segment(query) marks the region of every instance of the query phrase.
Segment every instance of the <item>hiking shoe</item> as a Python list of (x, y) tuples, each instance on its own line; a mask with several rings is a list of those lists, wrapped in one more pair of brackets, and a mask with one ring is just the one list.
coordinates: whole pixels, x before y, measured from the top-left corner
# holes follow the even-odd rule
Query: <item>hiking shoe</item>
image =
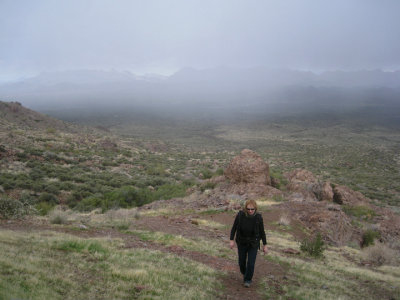
[(249, 288), (250, 286), (250, 282), (246, 281), (245, 283), (244, 281), (244, 287)]

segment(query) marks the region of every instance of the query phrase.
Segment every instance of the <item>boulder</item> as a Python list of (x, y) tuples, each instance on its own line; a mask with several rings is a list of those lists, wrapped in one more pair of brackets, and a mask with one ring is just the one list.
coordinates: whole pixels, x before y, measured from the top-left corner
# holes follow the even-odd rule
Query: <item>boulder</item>
[(313, 173), (307, 170), (301, 169), (295, 169), (294, 171), (288, 172), (284, 174), (288, 181), (289, 182), (286, 187), (288, 191), (297, 193), (301, 193), (303, 201), (313, 201), (317, 200), (322, 201), (328, 201), (332, 202), (334, 194), (330, 182), (321, 182), (317, 180)]
[(333, 200), (334, 195), (332, 187), (330, 182), (322, 182), (314, 184), (313, 188), (313, 192), (319, 201), (327, 201), (332, 202)]
[(299, 169), (299, 168), (289, 172), (285, 173), (284, 175), (287, 179), (290, 182), (294, 182), (298, 181), (305, 182), (309, 182), (311, 183), (316, 182), (316, 179), (312, 172), (309, 171), (304, 169)]
[(368, 199), (365, 197), (359, 192), (353, 190), (346, 186), (336, 186), (333, 190), (334, 195), (333, 196), (333, 201), (336, 203), (343, 205), (355, 205), (368, 202)]
[(313, 233), (321, 233), (325, 240), (331, 244), (339, 246), (345, 245), (350, 241), (354, 240), (358, 242), (361, 237), (361, 232), (360, 232), (354, 228), (351, 222), (351, 218), (345, 214), (342, 210), (338, 209), (333, 210), (328, 208), (335, 204), (324, 202), (285, 202), (279, 205), (285, 211), (290, 213), (291, 218), (295, 221), (299, 221)]
[(241, 154), (233, 158), (224, 173), (227, 178), (233, 183), (252, 183), (256, 184), (269, 185), (271, 184), (271, 180), (269, 172), (269, 165), (262, 159), (260, 155), (249, 149), (246, 149), (241, 152)]

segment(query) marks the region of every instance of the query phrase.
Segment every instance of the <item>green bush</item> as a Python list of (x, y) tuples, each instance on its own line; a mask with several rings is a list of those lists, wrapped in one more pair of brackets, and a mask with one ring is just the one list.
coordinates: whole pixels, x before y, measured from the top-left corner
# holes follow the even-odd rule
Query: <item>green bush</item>
[(22, 201), (5, 197), (1, 197), (0, 200), (0, 217), (4, 219), (15, 219), (20, 218), (32, 212), (33, 212), (33, 208), (29, 202), (30, 201)]
[(354, 206), (344, 205), (342, 209), (347, 215), (356, 217), (357, 218), (365, 220), (371, 220), (374, 216), (375, 218), (376, 214), (374, 210), (366, 206), (360, 205)]
[(157, 165), (147, 166), (145, 170), (148, 175), (157, 176), (165, 176), (166, 174), (165, 168), (164, 166), (160, 164), (155, 164)]
[(301, 242), (300, 249), (303, 252), (305, 252), (311, 256), (315, 257), (317, 258), (322, 256), (325, 249), (323, 241), (320, 233), (319, 233), (312, 239), (305, 239)]
[(208, 169), (204, 169), (206, 168), (202, 169), (201, 169), (199, 173), (198, 177), (201, 177), (203, 179), (210, 179), (213, 175), (213, 173)]
[(279, 189), (280, 189), (288, 184), (288, 181), (283, 175), (280, 171), (274, 169), (270, 171), (270, 176), (272, 180), (275, 179), (274, 181), (276, 185), (275, 187)]
[(361, 247), (367, 247), (374, 244), (375, 239), (379, 237), (380, 236), (379, 232), (369, 229), (364, 232), (362, 236)]
[(162, 200), (160, 199), (167, 200), (173, 198), (182, 197), (186, 195), (186, 191), (187, 187), (185, 185), (181, 184), (166, 184), (159, 186), (152, 194), (152, 200)]
[(44, 186), (44, 191), (50, 193), (48, 194), (58, 195), (60, 192), (60, 184), (57, 182), (54, 182), (50, 183), (46, 183)]
[(44, 216), (48, 214), (50, 210), (52, 210), (55, 205), (55, 204), (47, 202), (40, 202), (34, 206), (38, 214), (42, 216)]
[(105, 194), (102, 203), (102, 210), (105, 211), (110, 209), (119, 208), (125, 208), (132, 207), (141, 206), (151, 201), (151, 195), (148, 189), (141, 189), (139, 190), (130, 186), (126, 186)]
[(78, 192), (77, 191), (73, 191), (66, 199), (66, 204), (71, 208), (75, 208), (79, 201), (81, 201), (83, 199), (82, 195)]
[(78, 202), (77, 203), (75, 208), (79, 211), (84, 212), (92, 211), (93, 210), (102, 206), (104, 199), (102, 195), (92, 195), (94, 196), (90, 196)]
[(55, 195), (50, 193), (44, 192), (39, 196), (39, 202), (46, 202), (52, 204), (57, 204), (58, 202), (58, 201)]
[(215, 173), (216, 176), (220, 176), (224, 175), (224, 169), (222, 168), (218, 168)]

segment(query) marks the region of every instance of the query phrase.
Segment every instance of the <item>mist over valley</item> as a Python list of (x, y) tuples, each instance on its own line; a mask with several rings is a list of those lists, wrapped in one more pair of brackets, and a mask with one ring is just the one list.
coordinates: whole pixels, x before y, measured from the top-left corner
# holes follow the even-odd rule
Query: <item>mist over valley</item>
[[(0, 1), (0, 299), (351, 299), (400, 299), (400, 1), (337, 0), (333, 1), (295, 0), (204, 0), (200, 1), (164, 0), (105, 0), (35, 1)], [(232, 242), (232, 224), (240, 225), (244, 217), (243, 230), (258, 224), (246, 248), (257, 254), (252, 282), (243, 284), (242, 267), (238, 265), (238, 248), (243, 247), (241, 237)], [(257, 253), (258, 233), (266, 233), (267, 244)], [(255, 217), (247, 216), (253, 204)]]
[(82, 70), (45, 73), (19, 82), (0, 85), (0, 98), (6, 101), (19, 101), (25, 106), (66, 120), (81, 122), (102, 117), (105, 126), (108, 122), (151, 119), (168, 120), (188, 120), (222, 122), (262, 120), (289, 116), (306, 118), (351, 119), (364, 125), (368, 123), (382, 126), (399, 127), (400, 72), (367, 71), (351, 72), (337, 71), (318, 74), (284, 69), (274, 70), (263, 68), (243, 69), (220, 67), (221, 68), (197, 70), (192, 68), (186, 68), (169, 76), (136, 76), (128, 72)]

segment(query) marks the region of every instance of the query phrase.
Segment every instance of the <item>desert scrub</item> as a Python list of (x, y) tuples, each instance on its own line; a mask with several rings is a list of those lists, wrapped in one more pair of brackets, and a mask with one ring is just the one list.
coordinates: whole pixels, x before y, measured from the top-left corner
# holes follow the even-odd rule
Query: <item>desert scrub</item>
[(361, 205), (353, 206), (348, 205), (344, 205), (342, 208), (343, 210), (347, 215), (355, 217), (359, 219), (367, 221), (372, 219), (376, 214), (374, 210), (366, 206)]
[(374, 244), (376, 238), (380, 237), (380, 233), (377, 231), (371, 229), (367, 229), (369, 230), (364, 231), (362, 235), (361, 247), (367, 247)]
[(272, 181), (277, 189), (281, 189), (288, 184), (288, 180), (284, 177), (281, 171), (276, 169), (271, 169), (270, 172), (270, 176)]
[(60, 209), (57, 209), (57, 206), (56, 208), (52, 210), (49, 214), (49, 220), (51, 224), (57, 224), (61, 225), (62, 224), (66, 224), (68, 221), (68, 213)]
[(185, 196), (187, 187), (185, 184), (164, 184), (155, 188), (151, 189), (147, 187), (137, 188), (130, 186), (125, 186), (103, 194), (101, 193), (91, 194), (88, 192), (86, 197), (80, 200), (81, 193), (73, 193), (67, 200), (69, 206), (83, 212), (86, 211), (90, 211), (97, 208), (102, 208), (103, 213), (104, 212), (111, 209), (124, 208), (139, 207), (145, 204), (153, 201), (162, 199), (167, 200), (176, 197), (181, 197)]
[(214, 182), (205, 182), (207, 183), (203, 183), (200, 185), (200, 189), (203, 193), (206, 190), (211, 190), (215, 188), (217, 184)]
[(191, 260), (160, 252), (147, 249), (125, 249), (122, 242), (118, 240), (86, 238), (82, 239), (63, 234), (50, 232), (36, 233), (26, 233), (6, 231), (0, 231), (0, 299), (7, 299), (166, 299), (212, 299), (217, 298), (217, 292), (221, 287), (217, 279), (219, 273), (211, 268)]
[(364, 257), (367, 261), (379, 266), (383, 265), (394, 266), (399, 265), (400, 263), (400, 259), (396, 250), (392, 249), (388, 246), (382, 243), (378, 243), (363, 250)]
[(8, 197), (4, 196), (5, 197), (0, 197), (0, 217), (6, 219), (17, 219), (22, 217), (35, 211), (32, 205), (32, 202), (28, 199), (29, 200), (19, 199), (21, 200), (12, 199)]
[(322, 237), (320, 233), (318, 233), (315, 237), (307, 239), (305, 239), (301, 242), (300, 249), (302, 252), (306, 252), (309, 255), (316, 258), (322, 257), (323, 253), (325, 249), (324, 243), (322, 239)]
[(327, 248), (324, 252), (324, 260), (313, 259), (300, 255), (287, 255), (281, 250), (289, 247), (294, 248), (296, 244), (291, 235), (274, 232), (268, 232), (267, 236), (270, 250), (268, 255), (259, 257), (278, 264), (286, 270), (285, 281), (277, 280), (274, 276), (268, 275), (260, 280), (261, 291), (266, 299), (314, 299), (318, 300), (355, 299), (367, 299), (371, 300), (385, 298), (391, 298), (396, 299), (400, 293), (400, 287), (398, 279), (400, 275), (400, 268), (393, 266), (384, 266), (372, 269), (363, 267), (359, 264), (362, 257), (362, 251), (348, 247), (342, 247), (338, 248), (332, 247)]

